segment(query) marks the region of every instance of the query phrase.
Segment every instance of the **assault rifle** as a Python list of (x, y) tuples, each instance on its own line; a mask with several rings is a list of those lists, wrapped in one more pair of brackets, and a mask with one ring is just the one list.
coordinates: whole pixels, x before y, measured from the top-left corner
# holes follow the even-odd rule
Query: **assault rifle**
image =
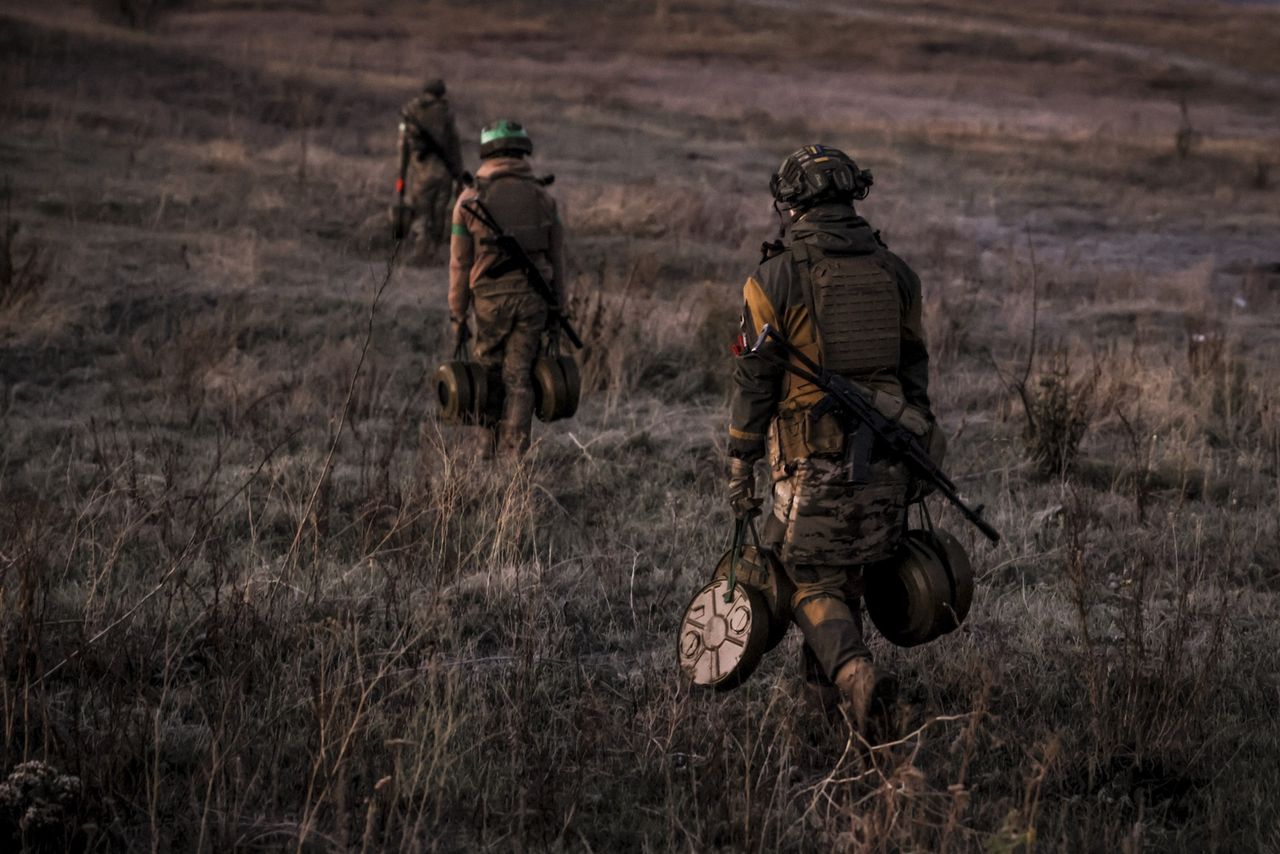
[(577, 349), (582, 349), (584, 345), (559, 303), (557, 296), (518, 240), (504, 231), (486, 206), (477, 198), (462, 206), (491, 232), (492, 236), (481, 238), (482, 243), (496, 247), (508, 261), (524, 273), (532, 288), (547, 304), (552, 323), (562, 329)]
[[(961, 499), (954, 483), (931, 459), (918, 437), (895, 420), (880, 412), (856, 384), (816, 363), (769, 324), (765, 324), (750, 352), (756, 354), (826, 392), (830, 405), (842, 419), (870, 430), (872, 435), (896, 458), (903, 462), (915, 477), (929, 483), (990, 541), (997, 544), (1001, 536), (982, 516), (983, 506), (970, 507)], [(762, 349), (768, 339), (772, 339), (799, 365)]]

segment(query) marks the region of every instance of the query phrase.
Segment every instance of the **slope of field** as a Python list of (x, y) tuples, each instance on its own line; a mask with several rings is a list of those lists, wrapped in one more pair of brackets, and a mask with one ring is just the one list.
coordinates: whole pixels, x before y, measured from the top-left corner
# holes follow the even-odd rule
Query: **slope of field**
[[(1280, 344), (1280, 137), (1274, 7), (1146, 1), (1137, 4), (890, 2), (852, 8), (816, 0), (424, 3), (206, 0), (156, 6), (144, 27), (129, 27), (114, 4), (0, 2), (0, 594), (1, 832), (33, 850), (138, 850), (1262, 850), (1280, 847), (1275, 611), (1280, 584), (1280, 429), (1275, 355)], [(767, 178), (788, 150), (816, 139), (843, 147), (877, 176), (863, 212), (924, 280), (937, 412), (952, 438), (948, 469), (1006, 536), (992, 547), (937, 503), (932, 513), (970, 547), (981, 574), (972, 614), (962, 630), (922, 649), (872, 648), (903, 679), (902, 739), (868, 754), (806, 704), (795, 631), (741, 690), (712, 696), (691, 692), (674, 671), (674, 632), (681, 609), (730, 540), (722, 483), (726, 385), (741, 282), (775, 228)], [(535, 427), (535, 451), (519, 466), (481, 464), (468, 431), (438, 422), (428, 376), (446, 352), (445, 269), (406, 266), (386, 238), (398, 106), (432, 75), (445, 76), (466, 140), (497, 115), (525, 121), (565, 213), (587, 396), (575, 420)], [(1035, 463), (1076, 433), (1081, 454), (1058, 468)]]

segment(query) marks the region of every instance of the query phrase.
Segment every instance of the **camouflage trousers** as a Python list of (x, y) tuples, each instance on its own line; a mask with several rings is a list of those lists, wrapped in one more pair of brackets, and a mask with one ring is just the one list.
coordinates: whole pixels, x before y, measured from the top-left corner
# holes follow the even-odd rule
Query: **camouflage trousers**
[(532, 369), (538, 354), (547, 316), (547, 303), (522, 283), (521, 291), (475, 295), (473, 306), (476, 326), (474, 352), (477, 363), (488, 373), (488, 421), (496, 426), (494, 439), (498, 451), (506, 456), (518, 456), (529, 448), (534, 404)]
[(860, 607), (863, 567), (892, 556), (905, 529), (909, 478), (903, 466), (873, 460), (866, 485), (850, 483), (848, 466), (841, 457), (814, 457), (789, 462), (775, 477), (773, 489), (774, 508), (770, 528), (776, 530), (777, 552), (796, 589), (792, 602), (794, 618), (805, 638), (806, 669), (821, 682), (834, 676), (840, 666), (854, 658), (871, 656), (863, 639)]
[(450, 203), (453, 195), (454, 183), (442, 164), (428, 163), (415, 163), (411, 165), (407, 191), (407, 201), (411, 208), (413, 217), (409, 232), (412, 239), (415, 254), (421, 257), (433, 259), (446, 245), (451, 214)]

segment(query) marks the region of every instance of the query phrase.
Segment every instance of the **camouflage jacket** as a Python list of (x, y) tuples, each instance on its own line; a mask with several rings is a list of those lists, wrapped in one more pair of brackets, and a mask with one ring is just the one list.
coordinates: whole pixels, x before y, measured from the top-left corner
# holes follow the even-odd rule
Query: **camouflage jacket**
[(435, 159), (447, 168), (449, 175), (461, 174), (463, 167), (460, 141), (454, 117), (447, 98), (439, 98), (423, 93), (407, 103), (401, 111), (409, 144), (417, 163), (427, 163)]
[[(922, 326), (920, 281), (909, 265), (883, 245), (868, 223), (846, 206), (830, 205), (812, 209), (792, 224), (784, 242), (788, 249), (764, 261), (745, 283), (740, 345), (751, 346), (765, 322), (780, 330), (796, 346), (821, 363), (819, 337), (810, 316), (810, 278), (801, 268), (796, 256), (821, 257), (829, 255), (868, 257), (895, 282), (901, 302), (896, 369), (891, 376), (872, 378), (868, 384), (899, 397), (932, 420), (928, 390), (928, 357)], [(770, 429), (780, 432), (784, 447), (788, 425), (800, 437), (790, 444), (812, 451), (815, 446), (837, 452), (844, 442), (843, 430), (830, 414), (810, 425), (809, 410), (821, 400), (823, 393), (761, 357), (747, 354), (735, 360), (729, 432), (729, 455), (754, 461), (764, 454)], [(831, 335), (830, 319), (823, 319), (824, 332)]]
[[(483, 242), (489, 232), (467, 208), (480, 194), (485, 185), (504, 180), (536, 181), (529, 161), (519, 157), (496, 157), (483, 161), (475, 176), (476, 184), (463, 190), (455, 206), (451, 227), (449, 305), (450, 314), (453, 319), (464, 319), (473, 295), (496, 296), (532, 292), (522, 272), (512, 271), (494, 275), (503, 260), (497, 250)], [(535, 192), (529, 193), (531, 203), (517, 211), (518, 216), (497, 223), (507, 232), (519, 237), (532, 231), (542, 249), (534, 248), (534, 241), (520, 240), (553, 290), (559, 295), (563, 288), (563, 232), (555, 200), (537, 183)]]

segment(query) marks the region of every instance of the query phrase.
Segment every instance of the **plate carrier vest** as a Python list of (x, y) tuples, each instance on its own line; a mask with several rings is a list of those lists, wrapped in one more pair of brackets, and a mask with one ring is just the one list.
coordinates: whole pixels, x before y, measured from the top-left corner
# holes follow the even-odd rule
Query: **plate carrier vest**
[[(790, 255), (804, 299), (819, 364), (847, 378), (901, 397), (902, 391), (897, 375), (900, 360), (901, 330), (904, 309), (900, 289), (894, 277), (879, 263), (874, 253), (833, 254), (799, 241), (791, 244)], [(777, 421), (777, 448), (782, 457), (776, 464), (819, 454), (843, 454), (846, 438), (842, 424), (830, 413), (814, 422), (809, 412), (824, 397), (819, 389), (789, 374)]]
[[(551, 236), (554, 220), (543, 189), (541, 180), (533, 176), (505, 174), (493, 178), (477, 180), (477, 194), (480, 201), (505, 232), (515, 238), (530, 258), (540, 262), (551, 248)], [(519, 269), (518, 265), (508, 260), (495, 262), (481, 274), (483, 278), (497, 279)]]

